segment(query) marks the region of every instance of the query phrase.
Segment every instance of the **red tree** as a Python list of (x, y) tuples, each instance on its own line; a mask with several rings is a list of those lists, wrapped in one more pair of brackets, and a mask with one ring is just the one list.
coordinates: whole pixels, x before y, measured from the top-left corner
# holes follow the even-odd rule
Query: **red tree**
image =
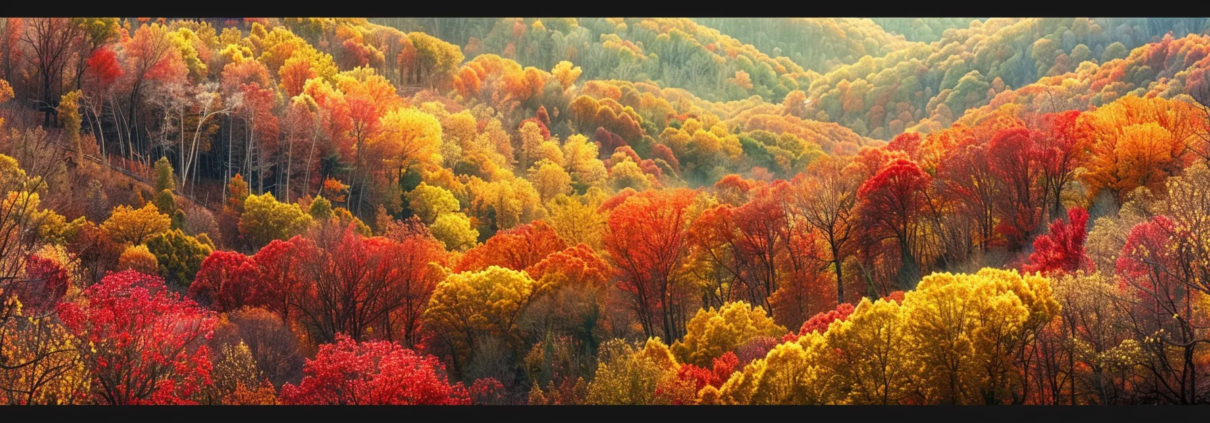
[(226, 251), (215, 251), (204, 260), (194, 282), (189, 286), (188, 295), (200, 304), (220, 312), (233, 311), (248, 305), (254, 305), (260, 297), (256, 291), (260, 286), (260, 273), (255, 261), (250, 257), (236, 252)]
[(82, 301), (59, 303), (58, 311), (66, 327), (78, 340), (80, 353), (91, 376), (91, 395), (95, 403), (117, 405), (162, 404), (192, 404), (191, 397), (204, 385), (208, 384), (211, 366), (205, 342), (213, 333), (216, 323), (215, 316), (192, 302), (169, 293), (162, 279), (128, 270), (109, 275), (84, 291)]
[(91, 54), (86, 62), (87, 66), (86, 71), (86, 81), (96, 85), (98, 89), (108, 86), (113, 83), (116, 79), (122, 75), (122, 70), (116, 55), (110, 48), (102, 47)]
[(551, 254), (567, 248), (566, 243), (560, 239), (553, 229), (543, 221), (537, 221), (508, 230), (500, 232), (488, 239), (484, 244), (467, 251), (456, 267), (457, 272), (481, 270), (494, 265), (520, 271), (536, 264)]
[(1146, 337), (1154, 341), (1142, 344), (1149, 354), (1160, 358), (1151, 360), (1146, 365), (1155, 377), (1146, 389), (1155, 390), (1176, 403), (1189, 404), (1198, 400), (1197, 360), (1195, 354), (1198, 345), (1207, 341), (1198, 329), (1203, 324), (1197, 316), (1196, 297), (1189, 287), (1197, 278), (1188, 249), (1172, 248), (1177, 237), (1190, 236), (1165, 216), (1157, 216), (1148, 221), (1135, 225), (1131, 230), (1116, 262), (1116, 271), (1122, 288), (1134, 298), (1128, 304), (1131, 322), (1136, 337)]
[(398, 335), (391, 328), (399, 325), (391, 319), (405, 313), (406, 337), (415, 343), (419, 314), (437, 280), (428, 275), (427, 263), (439, 257), (434, 244), (400, 243), (381, 237), (363, 238), (350, 227), (327, 226), (317, 234), (313, 243), (309, 240), (297, 242), (293, 252), (297, 256), (296, 280), (302, 284), (286, 293), (292, 313), (297, 316), (318, 342), (333, 342), (337, 333), (344, 333), (356, 340), (374, 336), (393, 341)]
[(605, 246), (617, 270), (620, 286), (631, 298), (633, 307), (638, 316), (647, 337), (659, 335), (668, 340), (678, 339), (683, 331), (686, 315), (682, 278), (682, 263), (685, 256), (689, 223), (688, 208), (696, 199), (696, 192), (688, 189), (646, 191), (629, 197), (612, 211), (607, 222), (609, 230), (604, 237)]
[(25, 264), (26, 280), (22, 283), (11, 285), (17, 288), (15, 293), (25, 308), (39, 314), (48, 311), (53, 310), (54, 306), (65, 294), (70, 281), (68, 273), (57, 261), (35, 255), (31, 255)]
[(1086, 138), (1079, 136), (1077, 122), (1081, 113), (1078, 109), (1065, 112), (1050, 114), (1043, 116), (1046, 126), (1045, 136), (1040, 138), (1037, 146), (1045, 180), (1046, 196), (1050, 203), (1050, 213), (1057, 214), (1061, 208), (1061, 196), (1063, 188), (1066, 184), (1074, 179), (1075, 170), (1083, 164), (1087, 156), (1087, 150), (1084, 144)]
[(294, 295), (298, 295), (302, 289), (303, 283), (298, 272), (298, 268), (303, 258), (304, 253), (313, 249), (311, 242), (301, 237), (297, 236), (288, 241), (274, 240), (257, 252), (252, 258), (257, 265), (259, 278), (259, 288), (254, 291), (260, 295), (254, 302), (263, 306), (272, 311), (285, 321), (289, 321), (291, 314), (291, 301)]
[(853, 305), (849, 303), (843, 303), (838, 305), (835, 309), (827, 312), (819, 313), (804, 322), (797, 334), (793, 333), (788, 334), (784, 337), (783, 342), (792, 342), (798, 339), (798, 337), (814, 332), (822, 333), (826, 331), (832, 322), (839, 320), (842, 321), (846, 319), (852, 314), (855, 309)]
[(995, 241), (996, 207), (1004, 183), (988, 166), (990, 159), (987, 145), (971, 136), (960, 141), (948, 152), (938, 166), (938, 177), (942, 182), (945, 195), (963, 199), (956, 204), (958, 213), (964, 214), (976, 222), (979, 231), (977, 244), (985, 253)]
[(920, 277), (920, 270), (913, 250), (917, 247), (917, 238), (923, 209), (927, 203), (926, 191), (931, 181), (931, 177), (922, 171), (915, 162), (905, 159), (898, 159), (883, 167), (879, 172), (862, 184), (858, 191), (858, 212), (860, 219), (868, 225), (865, 230), (876, 238), (895, 240), (899, 246), (902, 262), (897, 278), (901, 286), (909, 287), (914, 285)]
[(1044, 195), (1048, 192), (1040, 184), (1043, 167), (1040, 160), (1041, 153), (1036, 146), (1034, 140), (1039, 137), (1023, 127), (1000, 130), (992, 137), (988, 147), (989, 156), (987, 164), (994, 176), (1003, 183), (1003, 188), (996, 204), (1000, 221), (997, 231), (1005, 236), (1010, 250), (1017, 251), (1022, 248), (1035, 229), (1041, 224), (1042, 208), (1047, 203)]
[(405, 347), (414, 348), (420, 343), (422, 323), (421, 317), (441, 276), (429, 267), (435, 264), (444, 266), (448, 264), (449, 256), (442, 243), (426, 233), (414, 233), (404, 236), (392, 237), (381, 252), (387, 260), (383, 264), (390, 275), (392, 283), (401, 295), (397, 306), (390, 316), (389, 329), (390, 339), (394, 339), (396, 334)]
[(698, 392), (708, 385), (720, 388), (727, 381), (730, 376), (739, 366), (739, 360), (734, 352), (728, 351), (718, 358), (713, 359), (712, 368), (708, 369), (691, 364), (683, 364), (678, 370), (678, 379), (692, 382), (694, 387), (694, 392)]
[(336, 343), (322, 345), (315, 359), (307, 361), (304, 367), (305, 376), (297, 387), (289, 383), (282, 387), (280, 402), (289, 405), (467, 405), (471, 403), (469, 393), (461, 384), (450, 385), (443, 366), (434, 356), (423, 356), (390, 342), (378, 341), (359, 343), (343, 335), (338, 335)]
[(1066, 222), (1062, 219), (1057, 219), (1051, 223), (1048, 234), (1040, 236), (1034, 241), (1034, 251), (1029, 257), (1029, 261), (1022, 269), (1027, 272), (1039, 272), (1045, 274), (1072, 272), (1079, 270), (1091, 271), (1091, 262), (1084, 252), (1084, 243), (1086, 236), (1086, 224), (1089, 217), (1087, 211), (1081, 208), (1074, 208), (1068, 211), (1068, 218)]

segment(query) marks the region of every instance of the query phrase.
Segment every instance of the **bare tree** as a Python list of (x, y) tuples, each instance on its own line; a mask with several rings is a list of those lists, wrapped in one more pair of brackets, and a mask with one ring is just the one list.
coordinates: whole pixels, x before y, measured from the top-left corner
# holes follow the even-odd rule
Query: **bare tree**
[(81, 34), (80, 28), (67, 18), (34, 18), (29, 20), (29, 28), (21, 38), (35, 53), (26, 59), (37, 69), (42, 91), (38, 110), (44, 112), (44, 126), (49, 126), (56, 102), (58, 87), (56, 83), (61, 82), (63, 68)]

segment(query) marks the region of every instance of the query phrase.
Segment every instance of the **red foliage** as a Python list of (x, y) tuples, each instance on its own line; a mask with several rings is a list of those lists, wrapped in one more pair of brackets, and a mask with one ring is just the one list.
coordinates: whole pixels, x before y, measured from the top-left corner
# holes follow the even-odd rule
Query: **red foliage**
[(202, 386), (210, 383), (210, 362), (204, 341), (212, 336), (217, 319), (209, 312), (190, 301), (169, 293), (162, 279), (128, 270), (109, 275), (84, 291), (82, 301), (59, 303), (58, 310), (65, 326), (81, 343), (80, 353), (91, 376), (92, 400), (101, 404), (124, 405), (153, 404), (193, 404), (191, 398)]
[(544, 105), (539, 107), (536, 112), (535, 117), (544, 127), (549, 127), (551, 122), (550, 123), (550, 118), (548, 113)]
[(200, 304), (221, 312), (234, 311), (246, 305), (252, 305), (262, 298), (257, 291), (262, 287), (259, 268), (252, 258), (236, 252), (226, 251), (215, 251), (203, 261), (193, 284), (189, 287), (188, 296)]
[[(343, 333), (358, 340), (371, 336), (393, 340), (401, 338), (412, 346), (418, 338), (419, 318), (437, 282), (435, 273), (429, 271), (428, 262), (445, 265), (445, 251), (433, 240), (405, 240), (401, 242), (379, 237), (365, 238), (355, 233), (352, 227), (328, 226), (315, 235), (315, 240), (301, 239), (292, 240), (291, 253), (298, 262), (290, 271), (296, 273), (284, 281), (301, 284), (284, 292), (291, 314), (297, 316), (318, 342), (333, 342), (337, 333)], [(275, 266), (274, 272), (280, 274), (282, 268)], [(281, 264), (281, 257), (275, 263)]]
[(895, 291), (882, 298), (882, 299), (902, 304), (905, 295), (904, 291)]
[(1081, 208), (1074, 208), (1068, 211), (1068, 220), (1058, 219), (1051, 223), (1048, 234), (1040, 236), (1034, 241), (1034, 251), (1029, 257), (1029, 261), (1022, 269), (1027, 272), (1039, 272), (1044, 274), (1069, 273), (1079, 270), (1091, 271), (1091, 262), (1084, 252), (1084, 243), (1086, 236), (1086, 224), (1089, 217), (1087, 211)]
[(518, 125), (517, 129), (520, 130), (526, 123), (530, 122), (534, 123), (538, 127), (543, 138), (543, 140), (549, 140), (551, 136), (548, 126), (548, 124), (543, 122), (539, 117), (531, 117), (521, 121)]
[(707, 369), (691, 364), (684, 364), (678, 370), (678, 379), (692, 382), (694, 387), (694, 392), (698, 392), (706, 386), (710, 385), (720, 389), (734, 371), (739, 367), (740, 363), (734, 352), (728, 351), (718, 358), (713, 359), (712, 369)]
[(1061, 205), (1060, 201), (1063, 188), (1067, 183), (1073, 179), (1075, 169), (1081, 166), (1086, 156), (1078, 131), (1077, 121), (1082, 113), (1075, 109), (1067, 112), (1048, 114), (1043, 116), (1046, 126), (1046, 134), (1038, 140), (1037, 149), (1037, 154), (1041, 164), (1046, 183), (1047, 197), (1053, 211), (1057, 212)]
[(788, 334), (783, 338), (783, 342), (791, 342), (797, 340), (798, 337), (814, 332), (822, 333), (826, 331), (832, 322), (839, 320), (842, 321), (852, 314), (855, 308), (852, 304), (846, 303), (842, 303), (834, 309), (830, 311), (817, 314), (804, 322), (797, 334), (792, 333)]
[(16, 288), (14, 293), (26, 309), (38, 314), (53, 310), (54, 306), (65, 294), (70, 281), (68, 273), (57, 261), (35, 255), (31, 255), (25, 264), (26, 280), (9, 287)]
[[(1134, 226), (1131, 230), (1116, 262), (1116, 271), (1124, 288), (1131, 288), (1142, 300), (1136, 305), (1149, 314), (1171, 316), (1171, 311), (1164, 310), (1165, 302), (1178, 297), (1171, 292), (1183, 289), (1184, 281), (1180, 276), (1181, 262), (1180, 252), (1169, 246), (1173, 244), (1172, 238), (1178, 234), (1176, 224), (1166, 217), (1161, 215)], [(1160, 302), (1151, 300), (1160, 297)]]
[(907, 154), (913, 160), (919, 160), (921, 150), (922, 138), (919, 133), (913, 132), (906, 132), (898, 135), (892, 139), (890, 143), (885, 148), (894, 151), (901, 151)]
[(307, 80), (317, 77), (318, 75), (312, 67), (310, 61), (306, 60), (286, 61), (279, 71), (283, 87), (288, 97), (293, 97), (302, 93), (305, 84)]
[(607, 221), (609, 229), (604, 238), (604, 244), (618, 272), (620, 288), (628, 294), (646, 335), (650, 337), (659, 334), (665, 339), (677, 339), (681, 330), (673, 319), (688, 293), (677, 292), (681, 264), (685, 256), (688, 239), (688, 207), (696, 199), (696, 192), (688, 189), (647, 191), (631, 196), (613, 210)]
[(630, 197), (638, 194), (638, 192), (631, 188), (627, 187), (603, 202), (597, 212), (609, 212), (621, 205)]
[(1038, 183), (1041, 179), (1043, 167), (1039, 160), (1041, 153), (1037, 148), (1034, 141), (1038, 136), (1023, 127), (999, 130), (991, 139), (988, 148), (988, 166), (994, 176), (1004, 185), (1001, 194), (995, 197), (999, 200), (995, 203), (1000, 222), (995, 231), (1005, 236), (1010, 250), (1016, 251), (1023, 247), (1030, 235), (1041, 223), (1045, 189)]
[(457, 272), (481, 270), (493, 265), (521, 271), (536, 264), (553, 253), (568, 247), (544, 221), (535, 222), (497, 233), (481, 245), (467, 251), (454, 270)]
[(608, 263), (593, 251), (591, 247), (584, 244), (577, 245), (551, 254), (540, 262), (525, 269), (528, 274), (537, 281), (551, 274), (558, 274), (573, 282), (594, 286), (603, 286), (610, 276), (611, 269)]
[[(622, 137), (607, 130), (602, 127), (598, 127), (594, 135), (593, 140), (599, 143), (600, 146), (599, 151), (601, 159), (609, 158), (618, 147), (629, 146)], [(636, 154), (634, 158), (636, 163), (640, 161)]]
[(736, 174), (729, 174), (724, 177), (715, 183), (714, 187), (720, 196), (724, 197), (729, 200), (739, 200), (737, 205), (746, 201), (748, 192), (752, 189), (753, 183)]
[(675, 156), (675, 155), (670, 148), (662, 144), (657, 144), (652, 147), (652, 159), (662, 159), (669, 165), (676, 174), (680, 174), (681, 170), (679, 161)]
[(498, 404), (504, 400), (505, 391), (503, 385), (497, 380), (493, 378), (478, 379), (474, 381), (468, 391), (473, 404), (488, 404), (493, 405)]
[(976, 222), (979, 233), (976, 242), (985, 251), (998, 241), (995, 231), (996, 225), (996, 206), (1004, 183), (989, 169), (988, 162), (991, 160), (986, 143), (981, 143), (974, 136), (964, 138), (946, 152), (945, 157), (938, 165), (938, 178), (943, 181), (944, 195), (964, 199), (956, 204), (956, 212), (967, 216)]
[[(335, 344), (322, 344), (315, 359), (307, 361), (304, 367), (305, 376), (297, 387), (288, 383), (281, 388), (280, 402), (287, 405), (470, 405), (470, 393), (460, 384), (450, 385), (443, 365), (433, 356), (423, 356), (391, 342), (379, 341), (359, 343), (340, 333)], [(485, 391), (486, 385), (479, 385), (478, 390)]]
[(306, 251), (311, 241), (297, 236), (288, 241), (273, 240), (251, 257), (258, 267), (259, 281), (259, 287), (255, 290), (260, 296), (255, 303), (263, 306), (277, 314), (284, 320), (288, 320), (291, 314), (291, 294), (301, 292), (303, 283), (297, 270), (303, 258), (301, 252)]
[(123, 72), (115, 54), (112, 50), (106, 47), (102, 47), (94, 51), (87, 60), (86, 76), (86, 80), (97, 85), (97, 90), (100, 91), (114, 82)]
[(871, 178), (865, 181), (858, 190), (858, 216), (867, 226), (863, 228), (873, 238), (896, 239), (902, 261), (898, 282), (902, 285), (913, 283), (920, 276), (913, 252), (917, 242), (918, 226), (928, 201), (925, 191), (931, 183), (931, 177), (922, 171), (915, 162), (905, 159), (897, 159), (887, 165)]
[(735, 354), (738, 359), (738, 366), (746, 365), (754, 360), (765, 358), (768, 352), (781, 343), (777, 338), (768, 336), (760, 336), (750, 340), (736, 349)]

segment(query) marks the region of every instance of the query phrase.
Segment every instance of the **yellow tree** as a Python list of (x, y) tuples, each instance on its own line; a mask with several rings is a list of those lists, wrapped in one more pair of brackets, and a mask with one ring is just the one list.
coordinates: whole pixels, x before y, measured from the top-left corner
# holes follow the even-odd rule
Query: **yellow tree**
[(156, 257), (151, 253), (146, 245), (141, 244), (127, 247), (119, 257), (117, 271), (131, 269), (145, 274), (154, 275), (158, 275), (159, 271), (159, 264)]
[(64, 136), (69, 145), (75, 148), (77, 163), (83, 163), (84, 148), (81, 141), (80, 132), (82, 122), (82, 118), (79, 109), (79, 101), (82, 95), (81, 90), (74, 90), (62, 96), (58, 109), (58, 115), (62, 120), (64, 127)]
[[(797, 341), (780, 344), (768, 353), (766, 357), (749, 363), (742, 371), (734, 373), (717, 393), (702, 392), (704, 399), (717, 397), (717, 402), (724, 404), (779, 405), (817, 405), (838, 403), (842, 396), (840, 382), (832, 373), (828, 362), (830, 350), (822, 336), (816, 332), (800, 337)], [(711, 391), (713, 387), (707, 387), (703, 391)]]
[(787, 329), (774, 323), (762, 308), (754, 307), (743, 301), (725, 303), (719, 309), (699, 310), (686, 326), (687, 332), (684, 338), (672, 344), (672, 350), (681, 362), (693, 364), (702, 367), (708, 367), (712, 361), (727, 352), (732, 352), (753, 338), (762, 337), (779, 337), (787, 333)]
[(381, 120), (381, 131), (366, 143), (367, 152), (382, 160), (387, 169), (402, 170), (413, 164), (432, 165), (441, 163), (442, 128), (440, 122), (432, 115), (413, 108), (400, 108), (388, 112)]
[(530, 121), (524, 123), (519, 130), (518, 133), (520, 148), (520, 156), (518, 159), (520, 169), (528, 169), (533, 162), (537, 160), (539, 146), (545, 141), (540, 128), (536, 123)]
[(142, 244), (153, 236), (169, 231), (171, 220), (169, 216), (160, 212), (154, 204), (149, 203), (139, 209), (134, 209), (128, 206), (122, 205), (114, 209), (109, 218), (100, 226), (117, 242), (121, 244), (134, 245)]
[(915, 290), (905, 296), (903, 307), (912, 356), (918, 361), (919, 390), (927, 403), (962, 404), (996, 404), (1025, 401), (1022, 393), (1028, 381), (1015, 361), (1021, 351), (1027, 348), (1040, 328), (1058, 313), (1059, 305), (1051, 295), (1049, 280), (1040, 276), (1022, 276), (1016, 272), (987, 268), (974, 275), (939, 273), (924, 278)]
[(552, 69), (551, 74), (557, 79), (564, 90), (570, 88), (578, 77), (582, 74), (583, 70), (579, 66), (575, 66), (570, 61), (561, 61)]
[(0, 354), (4, 359), (0, 364), (0, 405), (62, 405), (75, 404), (81, 393), (86, 392), (89, 384), (87, 371), (74, 346), (74, 339), (52, 314), (25, 311), (15, 295), (7, 294), (0, 289)]
[(850, 404), (895, 404), (906, 399), (910, 393), (913, 361), (907, 350), (905, 329), (898, 302), (882, 299), (872, 302), (868, 298), (862, 300), (852, 314), (846, 319), (834, 322), (824, 335), (828, 345), (844, 352), (835, 356), (834, 372), (849, 387), (846, 402)]
[(527, 179), (513, 178), (488, 182), (473, 177), (467, 185), (472, 197), (471, 210), (482, 221), (489, 221), (493, 230), (505, 230), (546, 216), (546, 210), (542, 205), (540, 195)]
[(591, 142), (583, 135), (577, 134), (569, 137), (563, 145), (563, 154), (566, 168), (573, 178), (574, 183), (584, 187), (599, 186), (608, 177), (608, 172), (604, 164), (599, 158), (599, 147), (597, 143)]
[(479, 236), (478, 230), (472, 227), (470, 219), (464, 214), (459, 212), (453, 213), (441, 213), (428, 228), (436, 239), (442, 242), (448, 250), (465, 250), (473, 247), (476, 243)]
[(620, 339), (611, 340), (602, 345), (599, 351), (597, 369), (593, 380), (589, 383), (587, 403), (597, 405), (645, 405), (668, 404), (665, 398), (657, 394), (657, 389), (676, 378), (679, 365), (669, 352), (668, 347), (657, 338), (649, 338), (642, 348), (637, 348)]
[(422, 181), (417, 187), (407, 194), (410, 210), (426, 224), (432, 225), (441, 214), (455, 212), (460, 209), (458, 200), (450, 191), (442, 187), (430, 185)]
[(561, 239), (570, 245), (585, 244), (600, 252), (604, 247), (602, 239), (606, 226), (607, 215), (599, 210), (605, 195), (600, 189), (592, 188), (586, 194), (573, 196), (557, 195), (545, 204), (550, 216), (545, 220)]
[(570, 194), (573, 190), (571, 185), (572, 179), (570, 175), (558, 164), (547, 159), (543, 159), (530, 168), (528, 178), (534, 186), (544, 204), (551, 199), (559, 195)]
[(454, 350), (453, 361), (455, 372), (461, 374), (480, 351), (479, 347), (489, 338), (501, 340), (509, 347), (519, 351), (521, 339), (516, 323), (533, 299), (542, 292), (541, 287), (526, 273), (492, 265), (483, 271), (452, 274), (436, 286), (423, 315), (425, 320), (433, 329), (439, 341)]

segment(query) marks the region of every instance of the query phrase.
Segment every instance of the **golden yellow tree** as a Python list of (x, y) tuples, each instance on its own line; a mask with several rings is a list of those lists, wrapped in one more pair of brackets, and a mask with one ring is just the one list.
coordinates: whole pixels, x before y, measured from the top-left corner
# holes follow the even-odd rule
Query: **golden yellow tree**
[(753, 338), (765, 336), (770, 337), (779, 337), (788, 333), (787, 329), (776, 324), (761, 307), (754, 307), (743, 301), (726, 303), (717, 309), (701, 310), (690, 320), (686, 327), (687, 331), (683, 339), (673, 343), (672, 350), (681, 362), (694, 364), (703, 367), (711, 366), (712, 360), (728, 352), (732, 352)]
[(169, 216), (160, 212), (154, 204), (149, 203), (141, 208), (136, 209), (123, 205), (116, 207), (112, 212), (110, 217), (100, 226), (111, 235), (115, 242), (130, 245), (142, 244), (153, 236), (167, 232), (172, 224)]
[(541, 287), (524, 272), (493, 266), (482, 271), (452, 274), (437, 285), (423, 314), (426, 324), (431, 325), (440, 341), (454, 350), (454, 371), (461, 373), (478, 352), (478, 346), (488, 338), (501, 339), (510, 347), (519, 349), (519, 334), (516, 328), (516, 323), (535, 296), (541, 292)]
[(1089, 160), (1080, 180), (1086, 185), (1089, 195), (1095, 196), (1102, 190), (1109, 190), (1119, 202), (1133, 189), (1142, 186), (1159, 190), (1168, 176), (1175, 175), (1182, 167), (1191, 143), (1196, 136), (1197, 111), (1187, 102), (1156, 97), (1146, 98), (1130, 95), (1117, 100), (1095, 111), (1082, 114), (1079, 119), (1080, 135), (1090, 147)]

